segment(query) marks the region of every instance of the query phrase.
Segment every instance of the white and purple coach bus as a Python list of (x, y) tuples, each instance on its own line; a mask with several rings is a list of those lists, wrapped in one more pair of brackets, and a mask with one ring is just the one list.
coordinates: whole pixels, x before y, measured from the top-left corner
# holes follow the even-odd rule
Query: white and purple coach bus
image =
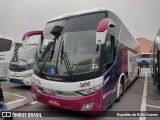
[(104, 8), (103, 8), (89, 10), (76, 12), (69, 14), (57, 17), (49, 21), (45, 27), (43, 31), (42, 38), (39, 42), (37, 50), (35, 64), (33, 72), (32, 89), (32, 95), (33, 99), (42, 103), (61, 108), (77, 111), (105, 111), (115, 100), (119, 101), (122, 95), (125, 90), (133, 81), (139, 77), (138, 59), (137, 52), (139, 48), (138, 42), (134, 39), (120, 19), (112, 12)]

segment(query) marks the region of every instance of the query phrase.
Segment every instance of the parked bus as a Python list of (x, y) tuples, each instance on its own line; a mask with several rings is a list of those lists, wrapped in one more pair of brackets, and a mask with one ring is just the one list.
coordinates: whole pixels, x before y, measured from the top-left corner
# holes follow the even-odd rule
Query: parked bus
[(0, 78), (3, 79), (1, 78), (5, 79), (7, 76), (7, 70), (9, 66), (10, 60), (12, 59), (14, 52), (14, 50), (15, 48), (13, 39), (9, 37), (0, 35)]
[(20, 85), (24, 85), (31, 86), (31, 79), (33, 71), (34, 62), (36, 51), (36, 50), (38, 43), (39, 38), (41, 35), (42, 31), (31, 31), (24, 34), (24, 35), (22, 39), (22, 46), (16, 51), (15, 52), (13, 57), (10, 63), (10, 65), (8, 71), (8, 80), (9, 82), (14, 83)]
[(153, 53), (151, 64), (151, 72), (153, 79), (153, 83), (155, 86), (156, 84), (158, 88), (160, 91), (160, 30), (159, 30), (156, 37), (154, 41), (154, 44), (151, 50), (152, 55)]
[(138, 61), (137, 51), (139, 48), (138, 42), (134, 39), (125, 26), (117, 16), (112, 12), (106, 9), (102, 8), (96, 9), (76, 12), (69, 14), (60, 16), (53, 19), (48, 22), (43, 31), (42, 39), (39, 42), (35, 60), (35, 64), (33, 72), (32, 89), (32, 93), (33, 99), (42, 103), (61, 108), (78, 111), (105, 111), (115, 100), (119, 101), (125, 89), (139, 76)]
[(140, 59), (139, 62), (139, 66), (142, 67), (150, 67), (151, 61), (152, 63), (153, 54), (149, 53), (142, 53), (138, 55)]

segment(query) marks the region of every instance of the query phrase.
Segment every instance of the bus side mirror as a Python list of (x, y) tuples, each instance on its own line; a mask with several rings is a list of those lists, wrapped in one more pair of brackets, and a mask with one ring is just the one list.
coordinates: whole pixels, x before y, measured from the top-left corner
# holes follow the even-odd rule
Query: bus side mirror
[(158, 35), (155, 40), (155, 42), (156, 44), (160, 44), (160, 37)]
[(59, 37), (61, 34), (63, 30), (63, 27), (59, 26), (55, 26), (50, 33), (55, 36), (55, 39), (59, 38)]
[(41, 35), (41, 38), (43, 38), (43, 31), (32, 31), (25, 33), (22, 38), (22, 46), (25, 50), (26, 47), (28, 38), (35, 35)]
[(28, 38), (25, 38), (24, 42), (23, 40), (22, 42), (22, 46), (25, 50), (26, 48)]
[(110, 27), (116, 27), (116, 25), (112, 19), (106, 18), (102, 20), (101, 20), (98, 25), (96, 35), (96, 43), (97, 45), (101, 45), (105, 43), (106, 36), (107, 32)]

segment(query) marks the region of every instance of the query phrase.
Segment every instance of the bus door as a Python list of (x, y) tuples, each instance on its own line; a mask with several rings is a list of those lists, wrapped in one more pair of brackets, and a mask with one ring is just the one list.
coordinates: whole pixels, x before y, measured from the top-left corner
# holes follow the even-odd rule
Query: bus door
[[(110, 19), (106, 18), (107, 19), (104, 19), (99, 23), (97, 33), (97, 44), (100, 45), (102, 45), (102, 66), (104, 79), (103, 94), (103, 110), (104, 110), (111, 105), (111, 103), (115, 100), (116, 96), (115, 92), (115, 88), (117, 81), (116, 83), (117, 71), (117, 67), (115, 57), (116, 59), (116, 50), (117, 48), (115, 46), (115, 39), (114, 32), (109, 28), (112, 28), (116, 26), (114, 22)], [(104, 30), (106, 24), (107, 26), (106, 30), (105, 28)], [(100, 43), (98, 43), (98, 42), (102, 42)]]

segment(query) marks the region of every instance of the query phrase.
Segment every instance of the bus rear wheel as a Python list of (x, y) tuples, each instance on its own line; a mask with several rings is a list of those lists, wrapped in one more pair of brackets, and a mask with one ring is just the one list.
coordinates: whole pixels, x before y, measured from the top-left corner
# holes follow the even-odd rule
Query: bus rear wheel
[(137, 81), (139, 79), (140, 71), (138, 68), (136, 79)]
[(116, 100), (116, 102), (119, 102), (120, 101), (122, 96), (123, 96), (124, 88), (124, 83), (123, 85), (124, 81), (123, 83), (123, 78), (122, 78), (118, 86), (117, 91), (118, 91), (117, 96), (118, 96)]
[(160, 84), (157, 85), (157, 86), (160, 91)]

